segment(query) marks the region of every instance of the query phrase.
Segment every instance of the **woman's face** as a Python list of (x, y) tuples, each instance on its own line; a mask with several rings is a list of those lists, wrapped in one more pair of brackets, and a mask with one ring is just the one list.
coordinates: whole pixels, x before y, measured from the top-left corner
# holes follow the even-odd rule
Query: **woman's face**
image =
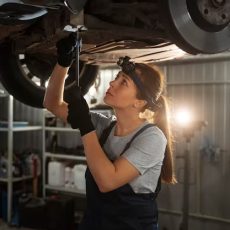
[(137, 89), (132, 79), (127, 75), (124, 72), (120, 71), (114, 80), (110, 82), (110, 86), (106, 92), (105, 96), (104, 97), (104, 102), (115, 109), (129, 108), (133, 107), (134, 104), (136, 100), (138, 100), (136, 96), (137, 94)]

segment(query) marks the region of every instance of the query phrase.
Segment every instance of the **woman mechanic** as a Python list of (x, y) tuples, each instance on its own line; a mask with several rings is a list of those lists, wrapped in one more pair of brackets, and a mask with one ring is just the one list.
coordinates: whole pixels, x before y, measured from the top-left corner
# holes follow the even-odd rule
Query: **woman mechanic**
[[(116, 120), (106, 117), (101, 114), (90, 112), (87, 103), (81, 94), (78, 87), (68, 103), (63, 98), (64, 84), (68, 69), (72, 62), (75, 50), (76, 40), (74, 35), (70, 34), (69, 36), (58, 41), (56, 45), (58, 57), (57, 63), (51, 75), (44, 99), (44, 106), (55, 115), (65, 121), (69, 122), (73, 129), (79, 129), (81, 136), (87, 162), (86, 181), (87, 210), (79, 228), (83, 230), (158, 230), (158, 214), (156, 202), (156, 198), (160, 189), (161, 181), (168, 183), (174, 183), (172, 152), (170, 128), (167, 117), (167, 100), (162, 94), (164, 87), (164, 80), (162, 74), (156, 69), (144, 64), (131, 62), (128, 57), (120, 58), (118, 64), (121, 70), (110, 84), (103, 101), (114, 109)], [(151, 111), (153, 122), (149, 122), (145, 117), (145, 111)]]

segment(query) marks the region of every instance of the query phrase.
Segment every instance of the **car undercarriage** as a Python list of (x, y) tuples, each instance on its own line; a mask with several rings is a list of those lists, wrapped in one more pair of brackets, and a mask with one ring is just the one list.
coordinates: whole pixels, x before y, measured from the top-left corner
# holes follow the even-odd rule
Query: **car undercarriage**
[[(84, 28), (79, 33), (82, 39), (82, 46), (80, 55), (81, 65), (81, 77), (80, 82), (85, 94), (97, 76), (98, 66), (114, 64), (120, 56), (128, 55), (136, 62), (152, 63), (171, 59), (182, 56), (184, 52), (195, 54), (203, 53), (208, 54), (218, 53), (228, 50), (230, 46), (230, 32), (229, 28), (230, 14), (230, 2), (223, 0), (143, 0), (123, 0), (61, 1), (40, 1), (36, 0), (20, 1), (4, 1), (0, 2), (0, 68), (1, 82), (7, 90), (19, 100), (31, 106), (42, 107), (42, 102), (45, 90), (45, 84), (49, 77), (56, 62), (56, 43), (60, 38), (68, 35), (69, 31)], [(65, 91), (68, 98), (68, 91), (72, 90), (75, 79), (74, 66), (70, 69)]]

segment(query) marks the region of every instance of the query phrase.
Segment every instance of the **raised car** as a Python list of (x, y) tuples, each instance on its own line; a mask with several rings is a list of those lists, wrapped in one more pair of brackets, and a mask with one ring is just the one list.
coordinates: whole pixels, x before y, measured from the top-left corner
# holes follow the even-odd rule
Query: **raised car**
[[(224, 0), (87, 0), (68, 0), (64, 1), (52, 0), (27, 0), (23, 1), (15, 0), (10, 1), (0, 0), (0, 80), (3, 85), (15, 98), (28, 105), (41, 108), (44, 95), (46, 83), (56, 62), (56, 49), (55, 44), (60, 38), (68, 35), (68, 31), (77, 28), (82, 39), (82, 44), (80, 56), (80, 84), (84, 93), (86, 93), (97, 77), (98, 67), (102, 65), (110, 65), (115, 63), (120, 56), (129, 55), (135, 62), (145, 62), (149, 63), (171, 59), (183, 55), (182, 51), (192, 54), (211, 54), (225, 51), (230, 48), (230, 1)], [(66, 99), (74, 87), (75, 75), (75, 64), (69, 71), (69, 75), (65, 87), (65, 95)]]

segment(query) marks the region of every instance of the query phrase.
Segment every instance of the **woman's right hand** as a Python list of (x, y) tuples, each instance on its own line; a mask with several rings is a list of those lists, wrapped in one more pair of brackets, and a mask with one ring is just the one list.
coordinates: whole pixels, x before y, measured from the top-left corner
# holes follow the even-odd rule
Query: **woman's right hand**
[(67, 67), (71, 66), (72, 62), (73, 61), (75, 57), (75, 53), (77, 44), (77, 37), (76, 33), (72, 32), (66, 37), (61, 39), (56, 43), (57, 51), (57, 61), (59, 65), (63, 67)]

